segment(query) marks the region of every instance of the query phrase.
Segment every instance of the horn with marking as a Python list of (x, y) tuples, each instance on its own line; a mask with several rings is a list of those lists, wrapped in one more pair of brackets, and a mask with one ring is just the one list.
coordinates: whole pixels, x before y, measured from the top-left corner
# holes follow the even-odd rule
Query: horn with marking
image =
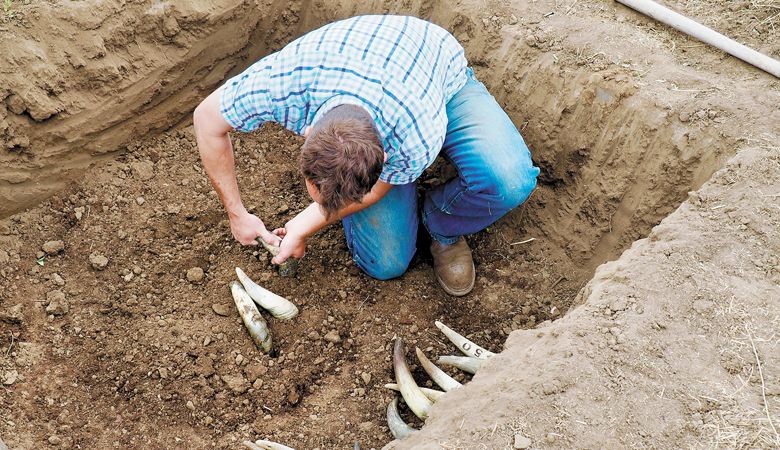
[(270, 312), (273, 316), (283, 320), (289, 320), (298, 315), (298, 308), (290, 301), (261, 287), (251, 280), (240, 268), (236, 267), (236, 273), (242, 285), (252, 299), (259, 305)]
[(461, 383), (454, 379), (441, 369), (433, 364), (419, 348), (415, 348), (417, 356), (423, 368), (435, 383), (445, 391), (449, 391), (461, 386)]
[(495, 354), (483, 348), (456, 332), (439, 321), (435, 321), (435, 324), (452, 343), (457, 346), (459, 350), (467, 356), (484, 359), (494, 355)]
[(449, 365), (474, 375), (484, 360), (479, 358), (473, 357), (449, 356), (440, 356), (437, 361), (441, 364)]
[(412, 376), (406, 361), (402, 338), (397, 338), (394, 346), (393, 361), (395, 375), (397, 384), (406, 403), (416, 416), (422, 419), (426, 418), (431, 407), (432, 403), (419, 388)]
[(266, 322), (260, 313), (257, 307), (240, 283), (234, 281), (230, 283), (231, 292), (236, 306), (245, 325), (248, 330), (250, 335), (255, 343), (259, 347), (267, 354), (272, 348), (272, 338)]
[(417, 431), (417, 430), (405, 423), (402, 418), (401, 418), (397, 408), (398, 399), (396, 396), (387, 407), (387, 418), (388, 426), (393, 436), (397, 439), (401, 440), (407, 437), (411, 434)]

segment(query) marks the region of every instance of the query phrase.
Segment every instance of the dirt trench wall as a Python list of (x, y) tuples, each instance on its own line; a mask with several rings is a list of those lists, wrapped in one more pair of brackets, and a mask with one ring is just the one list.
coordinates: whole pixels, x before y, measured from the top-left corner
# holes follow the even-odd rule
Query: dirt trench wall
[(266, 53), (295, 35), (298, 3), (268, 1), (261, 5), (253, 1), (221, 0), (167, 3), (154, 1), (128, 4), (115, 1), (96, 1), (61, 4), (39, 3), (25, 6), (13, 2), (12, 18), (3, 23), (0, 44), (4, 50), (0, 58), (0, 218), (25, 208), (61, 189), (66, 182), (102, 157), (122, 151), (129, 141), (151, 136), (188, 117), (195, 105), (250, 54)]
[(780, 440), (773, 426), (780, 418), (780, 355), (777, 351), (777, 321), (780, 316), (780, 234), (780, 210), (775, 199), (780, 193), (780, 148), (769, 147), (744, 149), (675, 212), (660, 223), (646, 239), (639, 240), (617, 260), (600, 266), (580, 296), (583, 304), (561, 319), (535, 329), (512, 332), (502, 353), (485, 363), (472, 381), (436, 403), (423, 430), (389, 449), (512, 448), (516, 434), (529, 439), (532, 448), (697, 448), (723, 446), (730, 448), (777, 448)]

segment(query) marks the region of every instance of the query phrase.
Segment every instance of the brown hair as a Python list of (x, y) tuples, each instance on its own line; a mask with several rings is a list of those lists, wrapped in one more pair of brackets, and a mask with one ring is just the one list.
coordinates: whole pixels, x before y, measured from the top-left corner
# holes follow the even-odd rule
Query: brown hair
[(303, 146), (300, 157), (301, 174), (318, 189), (321, 197), (321, 206), (328, 218), (352, 202), (360, 202), (365, 194), (369, 192), (379, 178), (384, 161), (384, 152), (378, 132), (370, 115), (364, 109), (351, 105), (340, 105), (327, 112), (313, 127)]

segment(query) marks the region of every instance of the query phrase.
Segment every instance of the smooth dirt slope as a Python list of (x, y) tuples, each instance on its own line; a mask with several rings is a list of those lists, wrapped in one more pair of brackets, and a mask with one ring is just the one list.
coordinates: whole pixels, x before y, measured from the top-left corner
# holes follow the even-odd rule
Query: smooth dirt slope
[(638, 241), (616, 261), (602, 265), (580, 295), (584, 303), (559, 320), (534, 329), (512, 332), (502, 353), (490, 360), (466, 387), (448, 394), (435, 406), (424, 430), (394, 448), (512, 448), (516, 433), (531, 439), (534, 447), (565, 448), (697, 448), (701, 447), (776, 448), (780, 445), (780, 262), (780, 155), (778, 146), (743, 150), (676, 211), (653, 230), (647, 238)]

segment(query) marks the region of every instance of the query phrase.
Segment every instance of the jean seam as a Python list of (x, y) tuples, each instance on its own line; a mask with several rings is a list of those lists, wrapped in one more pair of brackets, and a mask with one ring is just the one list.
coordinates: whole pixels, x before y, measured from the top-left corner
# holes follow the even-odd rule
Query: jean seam
[[(440, 239), (436, 239), (436, 236), (440, 236), (444, 238), (450, 238), (448, 237), (431, 231), (427, 221), (427, 217), (434, 211), (427, 211), (423, 210), (423, 218), (422, 222), (431, 237), (438, 241), (442, 242)], [(458, 192), (447, 204), (445, 208), (448, 209), (468, 191), (468, 185), (466, 188)], [(454, 240), (450, 239), (445, 239), (449, 242), (443, 242), (441, 243), (449, 244), (453, 243), (457, 241), (457, 236)], [(441, 208), (435, 208), (442, 212), (446, 212)]]
[[(350, 226), (344, 231), (348, 230), (348, 233), (345, 233), (348, 246), (349, 250), (350, 250), (353, 261), (354, 261), (357, 255), (357, 250), (355, 246), (354, 231), (354, 223), (350, 223)], [(352, 221), (351, 217), (346, 217), (345, 220), (350, 222)]]

